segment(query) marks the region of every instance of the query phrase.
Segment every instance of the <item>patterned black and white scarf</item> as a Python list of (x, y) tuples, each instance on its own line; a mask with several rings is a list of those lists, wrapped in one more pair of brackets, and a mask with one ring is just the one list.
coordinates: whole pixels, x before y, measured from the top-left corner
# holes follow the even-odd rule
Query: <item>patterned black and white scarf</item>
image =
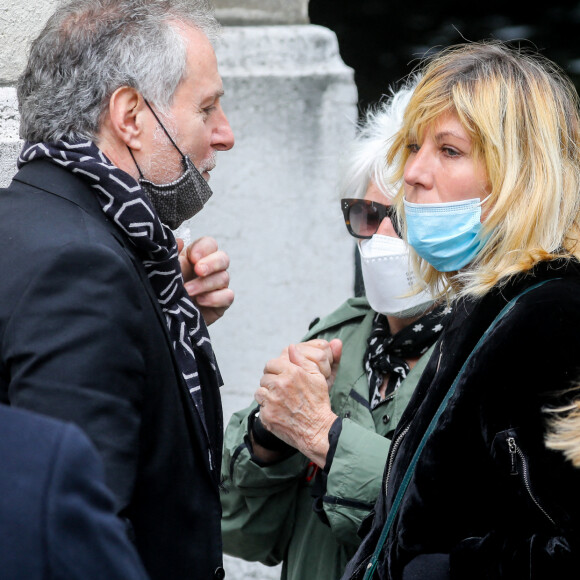
[[(383, 401), (389, 399), (398, 388), (409, 372), (410, 368), (405, 359), (418, 358), (428, 350), (437, 339), (443, 328), (444, 316), (452, 310), (444, 305), (436, 308), (392, 336), (386, 315), (377, 313), (373, 320), (373, 327), (367, 342), (368, 346), (364, 356), (364, 367), (368, 377), (370, 406), (372, 410)], [(380, 389), (387, 374), (388, 376), (387, 386), (384, 398), (380, 396)]]
[(25, 143), (18, 161), (18, 167), (36, 159), (46, 159), (73, 173), (93, 188), (105, 214), (120, 228), (134, 246), (142, 262), (166, 320), (177, 363), (191, 395), (194, 404), (206, 429), (198, 368), (194, 351), (206, 357), (215, 373), (218, 386), (223, 385), (206, 325), (200, 312), (185, 291), (178, 256), (177, 242), (171, 230), (160, 221), (149, 199), (134, 178), (111, 163), (101, 150), (91, 141), (67, 142), (61, 140), (53, 143)]

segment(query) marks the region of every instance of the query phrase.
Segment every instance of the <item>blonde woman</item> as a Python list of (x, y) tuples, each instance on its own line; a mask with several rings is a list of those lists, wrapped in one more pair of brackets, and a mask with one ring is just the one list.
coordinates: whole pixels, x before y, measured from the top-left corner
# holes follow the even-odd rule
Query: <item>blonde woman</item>
[(580, 472), (558, 452), (545, 448), (545, 406), (562, 404), (557, 397), (577, 379), (580, 360), (579, 127), (577, 94), (567, 78), (545, 59), (492, 42), (464, 44), (445, 50), (424, 65), (423, 76), (406, 109), (403, 126), (389, 151), (388, 162), (398, 166), (403, 185), (395, 201), (417, 270), (432, 291), (446, 295), (453, 305), (452, 313), (394, 435), (374, 519), (368, 523), (366, 536), (343, 578), (416, 579), (469, 579), (577, 578), (580, 570)]

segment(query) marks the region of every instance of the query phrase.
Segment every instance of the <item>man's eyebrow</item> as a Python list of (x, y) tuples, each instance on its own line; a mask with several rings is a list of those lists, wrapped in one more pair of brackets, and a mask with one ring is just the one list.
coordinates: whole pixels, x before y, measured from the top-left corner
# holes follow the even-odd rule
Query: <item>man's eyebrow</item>
[(204, 97), (202, 98), (201, 103), (205, 103), (214, 102), (224, 96), (225, 92), (223, 88), (219, 89), (216, 90), (216, 91), (209, 93)]
[(209, 93), (205, 96), (199, 102), (199, 106), (205, 106), (208, 104), (213, 103), (222, 97), (225, 93), (223, 89), (224, 88), (214, 91), (216, 92)]

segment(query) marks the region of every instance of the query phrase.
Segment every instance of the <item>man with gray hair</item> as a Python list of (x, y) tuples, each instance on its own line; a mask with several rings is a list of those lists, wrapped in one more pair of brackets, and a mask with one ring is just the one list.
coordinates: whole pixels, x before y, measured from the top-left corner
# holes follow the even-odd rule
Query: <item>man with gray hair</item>
[[(172, 231), (199, 211), (212, 193), (207, 183), (217, 152), (232, 148), (234, 137), (220, 104), (223, 88), (212, 43), (219, 30), (208, 0), (74, 0), (61, 3), (32, 45), (28, 62), (17, 87), (24, 146), (18, 161), (19, 170), (8, 188), (0, 192), (0, 230), (4, 241), (0, 264), (0, 401), (77, 423), (90, 436), (104, 460), (108, 484), (116, 496), (116, 508), (152, 579), (222, 578), (219, 485), (223, 423), (219, 391), (222, 382), (206, 326), (221, 315), (233, 299), (227, 276), (228, 259), (211, 238), (201, 238), (183, 255)], [(184, 286), (180, 260), (189, 270), (191, 299)]]

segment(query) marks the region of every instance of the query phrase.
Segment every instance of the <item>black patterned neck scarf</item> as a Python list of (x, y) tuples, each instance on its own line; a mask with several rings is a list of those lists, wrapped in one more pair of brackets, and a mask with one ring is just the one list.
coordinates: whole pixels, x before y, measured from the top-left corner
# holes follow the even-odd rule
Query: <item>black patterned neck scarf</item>
[[(443, 329), (446, 314), (452, 310), (448, 306), (442, 305), (429, 312), (413, 323), (392, 336), (386, 315), (377, 313), (374, 318), (372, 330), (367, 342), (368, 346), (364, 356), (364, 367), (368, 377), (369, 385), (369, 398), (371, 410), (384, 401), (390, 399), (410, 371), (409, 366), (405, 359), (418, 358), (428, 350), (434, 343)], [(384, 399), (380, 394), (380, 389), (387, 374), (388, 378), (387, 386)]]
[(206, 430), (205, 420), (196, 355), (205, 356), (214, 371), (218, 387), (223, 384), (203, 317), (185, 291), (178, 256), (177, 242), (171, 230), (160, 221), (149, 199), (134, 178), (111, 163), (104, 154), (92, 141), (76, 142), (60, 141), (53, 143), (25, 143), (18, 161), (18, 167), (36, 159), (46, 159), (71, 172), (93, 188), (105, 214), (120, 228), (134, 246), (142, 262), (166, 320), (177, 363)]

